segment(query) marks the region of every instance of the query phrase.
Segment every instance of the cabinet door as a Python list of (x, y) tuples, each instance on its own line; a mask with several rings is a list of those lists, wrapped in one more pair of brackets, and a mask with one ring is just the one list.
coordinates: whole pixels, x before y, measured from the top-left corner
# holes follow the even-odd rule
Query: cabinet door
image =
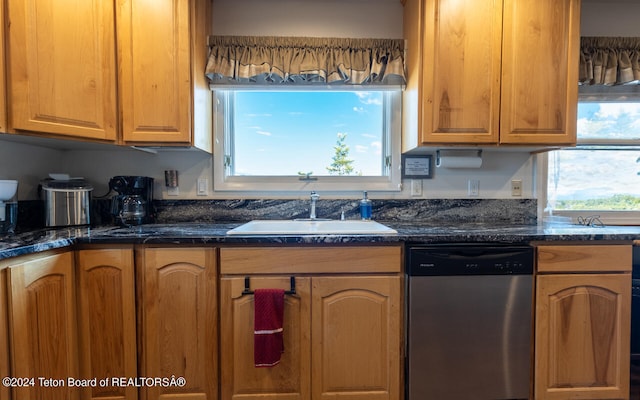
[(500, 73), (502, 30), (502, 0), (477, 1), (471, 0), (455, 1), (427, 0), (424, 11), (424, 42), (422, 57), (423, 75), (422, 80), (423, 96), (421, 100), (423, 128), (422, 135), (422, 143), (498, 143), (500, 100)]
[(147, 142), (186, 144), (191, 144), (191, 113), (192, 107), (191, 80), (190, 3), (197, 0), (124, 0), (118, 2), (118, 47), (120, 71), (120, 90), (122, 106), (123, 141), (143, 143)]
[(579, 42), (580, 0), (504, 0), (504, 18), (501, 116), (500, 143), (523, 144), (574, 144), (576, 140)]
[[(0, 132), (9, 132), (7, 121), (7, 106), (6, 97), (7, 93), (6, 88), (6, 63), (5, 40), (5, 31), (8, 24), (8, 19), (6, 16), (5, 2), (2, 1), (0, 9), (0, 22), (1, 26), (0, 33)], [(0, 394), (2, 394), (2, 389), (0, 389)]]
[[(8, 340), (9, 330), (8, 326), (7, 291), (7, 274), (6, 269), (0, 269), (0, 377), (10, 376), (9, 344)], [(4, 385), (0, 385), (0, 399), (10, 399), (10, 391), (8, 386)]]
[(62, 6), (58, 2), (30, 0), (7, 0), (7, 16), (9, 20), (7, 35), (8, 43), (8, 103), (10, 123), (12, 129), (48, 133), (70, 137), (88, 138), (115, 141), (117, 129), (115, 38), (113, 2), (107, 1), (78, 1)]
[[(68, 387), (67, 382), (68, 377), (78, 377), (78, 363), (76, 325), (76, 308), (73, 252), (67, 252), (28, 260), (12, 266), (8, 269), (10, 286), (9, 292), (12, 364), (12, 376), (34, 378), (36, 383), (32, 386), (14, 388), (14, 399), (19, 400), (46, 399), (51, 400), (78, 399), (78, 390)], [(40, 376), (45, 381), (39, 381)]]
[[(285, 296), (284, 320), (283, 325), (284, 351), (280, 363), (270, 368), (255, 368), (254, 363), (254, 301), (251, 295), (241, 295), (244, 288), (244, 278), (221, 278), (221, 363), (224, 367), (221, 372), (221, 380), (222, 398), (228, 400), (233, 399), (254, 400), (266, 398), (276, 398), (280, 400), (305, 400), (310, 399), (310, 303), (310, 278), (296, 277), (296, 296)], [(252, 290), (259, 288), (279, 288), (290, 290), (290, 277), (275, 277), (251, 276), (250, 285)]]
[(400, 293), (401, 281), (399, 276), (383, 276), (357, 277), (314, 277), (312, 289), (312, 387), (314, 400), (336, 399), (369, 400), (399, 400), (402, 377), (401, 370), (401, 325), (400, 321), (402, 313)]
[(629, 273), (619, 274), (597, 274), (545, 275), (537, 277), (535, 345), (535, 398), (562, 400), (570, 398), (591, 399), (626, 399), (629, 395), (630, 314), (631, 278)]
[(138, 265), (140, 269), (141, 294), (139, 299), (141, 358), (141, 377), (185, 378), (184, 386), (154, 386), (142, 388), (142, 398), (147, 400), (162, 399), (216, 400), (218, 391), (217, 346), (218, 337), (217, 320), (216, 250), (212, 248), (145, 248), (139, 253)]
[[(77, 253), (79, 290), (79, 316), (78, 320), (81, 364), (80, 377), (84, 379), (100, 379), (116, 377), (137, 377), (134, 265), (133, 248), (108, 249), (82, 250)], [(134, 385), (125, 387), (92, 385), (88, 388), (83, 388), (83, 399), (98, 399), (107, 397), (111, 400), (124, 399), (132, 400), (137, 398), (137, 389)]]

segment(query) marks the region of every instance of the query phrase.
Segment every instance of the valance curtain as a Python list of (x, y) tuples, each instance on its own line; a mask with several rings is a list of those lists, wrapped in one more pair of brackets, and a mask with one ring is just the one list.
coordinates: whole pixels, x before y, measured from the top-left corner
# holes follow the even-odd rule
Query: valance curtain
[(205, 72), (212, 84), (273, 83), (328, 83), (361, 84), (405, 84), (404, 51), (404, 41), (400, 39), (358, 39), (336, 38), (220, 36), (209, 37), (210, 54)]
[(582, 37), (581, 42), (579, 79), (581, 84), (588, 85), (616, 85), (634, 83), (640, 83), (640, 38), (636, 37)]

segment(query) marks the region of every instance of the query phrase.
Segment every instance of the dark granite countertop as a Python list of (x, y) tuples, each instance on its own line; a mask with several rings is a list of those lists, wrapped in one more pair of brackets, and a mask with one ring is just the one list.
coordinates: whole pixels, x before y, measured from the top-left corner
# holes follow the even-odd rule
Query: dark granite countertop
[(471, 224), (458, 224), (453, 226), (399, 223), (379, 221), (399, 231), (397, 235), (300, 235), (230, 236), (225, 233), (241, 223), (205, 223), (153, 224), (130, 228), (124, 228), (111, 226), (92, 228), (63, 228), (33, 231), (0, 238), (0, 259), (8, 258), (78, 244), (225, 244), (350, 244), (415, 242), (424, 243), (455, 243), (472, 242), (527, 243), (533, 241), (571, 241), (598, 240), (631, 241), (640, 238), (640, 226), (587, 227), (567, 224), (539, 225), (495, 225), (479, 223)]

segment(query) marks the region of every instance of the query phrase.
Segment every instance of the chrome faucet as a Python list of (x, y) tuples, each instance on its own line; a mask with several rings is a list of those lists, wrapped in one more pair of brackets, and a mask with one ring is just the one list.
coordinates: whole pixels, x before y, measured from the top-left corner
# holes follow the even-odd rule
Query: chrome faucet
[(312, 191), (310, 195), (311, 203), (310, 213), (310, 217), (308, 217), (312, 220), (316, 219), (316, 206), (317, 200), (321, 197), (314, 191)]

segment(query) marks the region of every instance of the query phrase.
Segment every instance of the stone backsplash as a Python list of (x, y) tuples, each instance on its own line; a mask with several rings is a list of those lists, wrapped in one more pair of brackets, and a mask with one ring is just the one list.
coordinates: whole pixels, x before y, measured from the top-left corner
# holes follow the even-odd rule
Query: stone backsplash
[[(508, 224), (535, 225), (537, 221), (537, 201), (533, 199), (461, 199), (379, 200), (373, 199), (373, 219), (380, 221), (426, 224), (493, 223), (497, 225)], [(156, 222), (165, 224), (194, 222), (203, 223), (243, 222), (255, 219), (282, 219), (309, 218), (309, 200), (240, 200), (179, 200), (175, 201), (159, 200), (153, 201), (157, 215)], [(318, 218), (340, 219), (343, 211), (346, 219), (359, 219), (359, 200), (334, 200), (320, 199), (317, 204), (316, 213)], [(44, 224), (44, 205), (42, 201), (25, 201), (19, 203), (18, 231), (22, 232), (42, 228)], [(109, 199), (93, 199), (91, 220), (93, 226), (114, 225)]]
[[(471, 200), (465, 199), (443, 200), (373, 200), (373, 219), (380, 221), (413, 222), (418, 224), (435, 223), (495, 222), (497, 224), (510, 223), (525, 224), (537, 224), (537, 201), (533, 199), (512, 200), (508, 199), (483, 199)], [(209, 222), (244, 222), (255, 219), (288, 219), (309, 217), (310, 204), (308, 200), (228, 200), (188, 201), (156, 201), (158, 223)], [(317, 202), (316, 213), (318, 218), (340, 219), (343, 211), (346, 219), (359, 219), (359, 202), (355, 200), (321, 200)]]

